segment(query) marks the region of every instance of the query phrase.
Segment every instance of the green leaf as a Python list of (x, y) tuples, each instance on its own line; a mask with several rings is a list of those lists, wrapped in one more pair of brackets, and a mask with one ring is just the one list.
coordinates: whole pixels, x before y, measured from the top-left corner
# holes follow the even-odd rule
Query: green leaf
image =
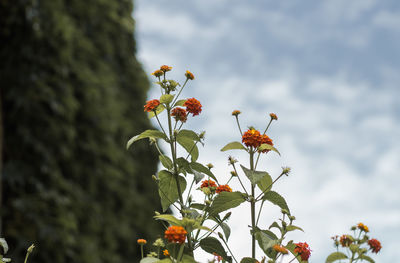
[(230, 229), (229, 225), (223, 222), (224, 223), (220, 223), (222, 224), (220, 225), (223, 231), (225, 236), (225, 239), (227, 242), (229, 238), (231, 233), (231, 229)]
[(218, 182), (217, 178), (215, 176), (210, 170), (210, 169), (201, 164), (196, 162), (193, 162), (189, 164), (191, 169), (205, 174), (212, 178), (217, 182)]
[(228, 256), (225, 250), (221, 244), (216, 238), (212, 237), (208, 237), (203, 239), (200, 241), (200, 247), (205, 251), (211, 254), (215, 253), (221, 256), (226, 260), (230, 260), (228, 258)]
[(157, 130), (146, 130), (140, 134), (133, 137), (128, 141), (126, 147), (127, 149), (135, 142), (141, 139), (148, 138), (158, 138), (162, 139), (167, 140), (167, 136), (162, 132)]
[(182, 221), (178, 219), (172, 215), (168, 214), (161, 214), (163, 215), (158, 215), (153, 217), (157, 220), (161, 220), (166, 221), (172, 225), (182, 226)]
[[(161, 260), (157, 259), (158, 261), (155, 262), (159, 263), (173, 263), (173, 261), (169, 258), (165, 258)], [(141, 261), (140, 263), (142, 263)]]
[(334, 252), (330, 254), (327, 258), (325, 262), (328, 263), (329, 263), (339, 260), (344, 259), (348, 259), (347, 255), (341, 252)]
[(358, 251), (359, 247), (359, 245), (355, 244), (350, 244), (349, 247), (350, 251), (354, 252), (354, 253)]
[(179, 262), (184, 263), (197, 263), (194, 259), (194, 258), (186, 254), (184, 254), (182, 260)]
[(157, 258), (150, 257), (146, 257), (142, 259), (141, 258), (140, 263), (150, 263), (159, 262), (159, 259)]
[(206, 205), (198, 203), (194, 203), (189, 206), (192, 208), (194, 208), (199, 210), (203, 210), (205, 206)]
[(286, 229), (289, 233), (289, 231), (299, 230), (303, 232), (305, 231), (301, 228), (297, 226), (293, 225), (288, 225), (286, 228)]
[(176, 139), (179, 144), (191, 155), (191, 159), (194, 163), (196, 161), (199, 155), (199, 152), (195, 142), (191, 139), (187, 137), (183, 136), (177, 136)]
[(360, 259), (367, 261), (371, 263), (375, 263), (375, 261), (370, 257), (366, 255), (362, 255), (361, 254)]
[(264, 195), (262, 199), (265, 200), (269, 201), (274, 204), (278, 206), (283, 209), (286, 209), (289, 213), (290, 215), (290, 211), (286, 202), (284, 198), (276, 192), (272, 191), (267, 191), (269, 192), (264, 193)]
[(160, 98), (160, 103), (167, 104), (171, 103), (174, 97), (174, 95), (168, 94), (163, 94)]
[[(173, 174), (165, 170), (163, 170), (158, 173), (159, 179), (159, 194), (161, 198), (161, 202), (162, 206), (164, 212), (168, 209), (170, 205), (176, 201), (179, 197), (177, 185), (176, 180)], [(178, 176), (178, 179), (182, 193), (183, 193), (186, 187), (186, 181), (182, 176)]]
[(297, 252), (294, 252), (294, 250), (296, 247), (297, 246), (293, 243), (292, 239), (291, 241), (289, 241), (285, 247), (287, 249), (288, 249), (297, 260), (297, 261), (301, 263), (304, 262), (309, 262), (307, 261), (302, 261), (301, 257), (300, 256)]
[(245, 197), (243, 193), (239, 192), (221, 192), (214, 200), (211, 206), (209, 211), (210, 215), (214, 215), (227, 210), (238, 206), (245, 201)]
[(170, 170), (173, 168), (173, 164), (171, 159), (168, 156), (164, 155), (159, 155), (160, 162), (161, 162), (164, 167)]
[(176, 106), (183, 106), (186, 101), (186, 99), (182, 99), (175, 102), (177, 103), (174, 104), (174, 108)]
[(269, 254), (269, 250), (273, 247), (272, 246), (278, 243), (278, 240), (271, 236), (265, 232), (258, 230), (256, 230), (255, 233), (255, 237), (258, 243), (260, 248), (267, 254)]
[(282, 229), (277, 222), (273, 222), (270, 226), (269, 229), (274, 228), (272, 227), (278, 228), (282, 233)]
[(239, 150), (243, 150), (247, 151), (247, 150), (243, 145), (242, 143), (236, 141), (234, 142), (229, 143), (222, 148), (221, 151), (233, 150), (237, 149)]
[(187, 174), (185, 173), (187, 172), (192, 174), (193, 173), (191, 168), (190, 167), (189, 163), (185, 158), (181, 157), (176, 160), (176, 161), (179, 167), (179, 172)]
[(266, 150), (271, 150), (279, 154), (280, 155), (279, 151), (276, 148), (269, 144), (261, 144), (258, 148), (259, 151)]
[(257, 185), (262, 192), (265, 192), (270, 189), (267, 188), (271, 188), (272, 184), (272, 179), (270, 175), (266, 172), (263, 178), (257, 183)]
[(255, 259), (248, 257), (243, 258), (240, 262), (241, 263), (255, 263), (259, 262)]
[(194, 141), (200, 141), (200, 139), (198, 135), (198, 134), (191, 130), (187, 130), (183, 129), (182, 131), (181, 129), (177, 135), (177, 137), (185, 137), (190, 139)]
[(256, 184), (266, 176), (268, 175), (268, 173), (259, 171), (252, 171), (248, 169), (242, 165), (240, 165), (245, 174), (249, 179), (252, 184), (254, 185)]
[(155, 117), (156, 114), (158, 115), (165, 110), (165, 108), (163, 104), (161, 104), (157, 107), (156, 112), (156, 113), (155, 115), (154, 111), (149, 112), (148, 114), (149, 118), (151, 118)]

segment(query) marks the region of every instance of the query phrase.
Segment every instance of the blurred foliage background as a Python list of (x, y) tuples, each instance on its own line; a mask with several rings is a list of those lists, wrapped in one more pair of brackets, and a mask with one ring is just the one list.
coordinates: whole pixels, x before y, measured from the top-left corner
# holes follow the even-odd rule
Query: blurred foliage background
[(128, 152), (125, 148), (126, 140), (151, 126), (143, 111), (143, 107), (149, 85), (147, 78), (135, 56), (134, 23), (132, 16), (133, 4), (131, 0), (0, 0), (0, 39), (1, 135), (2, 203), (1, 207), (2, 229), (1, 235), (6, 238), (10, 246), (9, 256), (16, 262), (22, 262), (26, 249), (33, 242), (37, 248), (31, 258), (31, 262), (136, 262), (139, 257), (136, 238), (154, 239), (160, 228), (151, 218), (159, 203), (151, 175), (155, 173), (158, 159), (156, 153), (150, 150), (147, 142), (139, 142)]

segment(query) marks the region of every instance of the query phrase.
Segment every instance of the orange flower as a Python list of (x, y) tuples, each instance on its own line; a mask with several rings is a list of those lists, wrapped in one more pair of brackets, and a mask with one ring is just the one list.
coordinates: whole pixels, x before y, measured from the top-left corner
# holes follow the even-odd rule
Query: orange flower
[[(261, 135), (261, 144), (259, 145), (264, 144), (268, 144), (272, 146), (273, 146), (272, 138), (271, 140), (267, 135), (263, 134), (265, 135)], [(265, 153), (271, 151), (266, 149), (264, 150), (263, 150), (260, 152)]]
[(192, 73), (189, 71), (187, 69), (185, 75), (187, 79), (194, 80), (195, 77), (194, 77), (193, 73)]
[(232, 192), (232, 189), (228, 186), (230, 185), (221, 185), (217, 187), (216, 192), (216, 193), (227, 192)]
[(148, 242), (144, 239), (138, 239), (137, 242), (139, 245), (144, 245)]
[(311, 254), (311, 250), (306, 242), (303, 243), (301, 242), (297, 243), (295, 243), (296, 247), (295, 246), (294, 252), (299, 254), (302, 260), (306, 261), (307, 260), (308, 260)]
[(203, 182), (202, 180), (202, 185), (200, 186), (201, 188), (208, 187), (217, 187), (216, 183), (214, 181), (210, 180), (204, 180)]
[(261, 135), (259, 131), (254, 129), (249, 129), (244, 133), (242, 137), (242, 141), (246, 146), (251, 147), (257, 148), (258, 147), (261, 145), (261, 139), (262, 139)]
[(275, 113), (271, 113), (269, 114), (272, 120), (278, 120), (278, 118), (276, 114)]
[(192, 117), (193, 116), (199, 115), (199, 114), (202, 110), (202, 106), (200, 102), (196, 99), (195, 98), (191, 98), (186, 100), (183, 106), (185, 106), (187, 111), (190, 113), (192, 113)]
[(221, 262), (223, 258), (221, 258), (223, 257), (218, 254), (214, 252), (213, 254), (215, 258), (216, 261), (217, 259), (217, 262)]
[(348, 235), (342, 235), (340, 238), (340, 243), (343, 247), (347, 247), (353, 242), (349, 237)]
[(185, 122), (187, 121), (187, 116), (188, 114), (185, 109), (179, 107), (175, 107), (177, 108), (172, 109), (171, 114), (175, 119), (176, 121), (180, 121), (184, 123)]
[(150, 74), (156, 77), (160, 77), (165, 74), (164, 73), (162, 70), (157, 70), (152, 73)]
[(158, 99), (154, 99), (154, 100), (147, 101), (145, 106), (144, 107), (144, 111), (146, 112), (150, 112), (156, 110), (156, 108), (160, 105), (160, 101)]
[(163, 255), (167, 257), (171, 256), (170, 255), (168, 250), (166, 249), (164, 250), (163, 251)]
[(182, 226), (171, 226), (165, 231), (165, 235), (164, 237), (171, 243), (178, 243), (182, 244), (184, 243), (186, 238), (187, 232)]
[(160, 68), (160, 70), (164, 72), (164, 73), (170, 71), (171, 71), (172, 67), (166, 65), (162, 65)]
[(368, 242), (368, 244), (373, 253), (378, 253), (381, 249), (382, 247), (380, 242), (376, 239), (370, 239)]
[(237, 116), (242, 113), (240, 112), (242, 111), (236, 110), (235, 110), (232, 112), (232, 116)]
[(284, 247), (277, 244), (276, 243), (273, 247), (273, 248), (276, 252), (284, 254), (288, 254), (288, 250)]
[(362, 223), (358, 223), (357, 227), (362, 231), (367, 232), (369, 232), (369, 230), (367, 226)]

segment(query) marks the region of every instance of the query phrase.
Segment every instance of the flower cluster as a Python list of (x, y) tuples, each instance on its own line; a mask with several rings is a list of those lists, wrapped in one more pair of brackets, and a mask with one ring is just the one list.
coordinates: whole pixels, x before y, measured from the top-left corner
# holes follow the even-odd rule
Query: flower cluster
[(288, 250), (284, 247), (280, 245), (276, 244), (273, 246), (273, 248), (274, 250), (279, 253), (284, 254), (288, 254)]
[(376, 239), (370, 239), (368, 242), (368, 244), (373, 253), (378, 253), (381, 249), (382, 247), (380, 242)]
[(342, 247), (346, 247), (350, 246), (350, 243), (351, 245), (353, 241), (352, 238), (348, 235), (343, 235), (340, 237), (340, 241), (339, 241), (342, 246)]
[(295, 244), (296, 246), (294, 250), (294, 252), (299, 254), (301, 258), (301, 259), (305, 261), (308, 260), (311, 254), (311, 250), (309, 246), (306, 242), (303, 243), (301, 242)]
[(182, 244), (184, 243), (186, 239), (187, 231), (181, 226), (170, 226), (165, 232), (164, 237), (171, 243), (177, 243)]
[(219, 185), (216, 190), (216, 193), (227, 192), (232, 192), (232, 189), (228, 186), (230, 185), (225, 184), (227, 185)]
[(180, 121), (184, 123), (185, 122), (187, 121), (187, 114), (188, 114), (186, 110), (182, 108), (178, 107), (172, 109), (171, 114), (175, 119), (176, 121)]
[(217, 187), (216, 183), (214, 181), (210, 180), (204, 180), (201, 185), (200, 188), (211, 187)]
[(144, 107), (144, 111), (147, 112), (155, 111), (160, 104), (160, 101), (158, 99), (155, 99), (147, 101), (145, 106)]
[(144, 239), (138, 239), (137, 242), (139, 245), (144, 245), (148, 242)]
[(200, 114), (202, 110), (202, 106), (200, 102), (196, 99), (195, 98), (191, 98), (186, 100), (183, 106), (185, 106), (187, 111), (190, 113), (192, 113), (192, 116), (195, 116)]
[(362, 231), (367, 232), (369, 232), (369, 230), (367, 226), (362, 223), (358, 223), (357, 227)]
[(254, 129), (248, 129), (242, 136), (242, 141), (246, 146), (251, 147), (257, 148), (258, 147), (261, 145), (261, 139), (262, 139), (261, 135), (259, 131)]

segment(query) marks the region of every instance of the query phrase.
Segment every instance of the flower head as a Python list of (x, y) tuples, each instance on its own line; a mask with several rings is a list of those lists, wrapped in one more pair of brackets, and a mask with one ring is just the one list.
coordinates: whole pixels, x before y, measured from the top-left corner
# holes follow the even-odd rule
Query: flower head
[(216, 192), (216, 193), (227, 192), (232, 192), (232, 189), (228, 186), (230, 185), (221, 185), (217, 187)]
[[(268, 136), (264, 134), (265, 135), (261, 135), (261, 142), (260, 146), (262, 144), (268, 144), (272, 146), (273, 146), (273, 144), (272, 139), (268, 138), (270, 137)], [(265, 149), (260, 152), (264, 153), (268, 152), (271, 150)]]
[(166, 249), (164, 250), (163, 251), (163, 255), (167, 257), (171, 256), (170, 255), (168, 250)]
[(150, 112), (156, 110), (159, 105), (160, 105), (160, 101), (158, 99), (155, 99), (147, 101), (145, 106), (144, 107), (144, 111), (146, 112)]
[(288, 254), (288, 250), (284, 247), (277, 244), (276, 243), (273, 247), (273, 248), (276, 252), (284, 254)]
[(165, 245), (162, 239), (160, 238), (159, 238), (155, 240), (153, 244), (153, 246), (160, 247), (164, 247)]
[(295, 243), (296, 247), (295, 246), (294, 252), (299, 254), (302, 260), (306, 261), (307, 260), (308, 260), (311, 254), (311, 249), (310, 249), (308, 244), (305, 241), (304, 243), (300, 242), (301, 243)]
[(148, 242), (144, 239), (138, 239), (137, 242), (139, 245), (144, 245)]
[(195, 77), (194, 77), (193, 73), (192, 73), (189, 71), (187, 69), (185, 75), (187, 79), (194, 80)]
[(242, 111), (236, 110), (235, 110), (232, 112), (232, 116), (237, 116), (242, 113), (240, 112)]
[(369, 232), (369, 228), (365, 225), (362, 223), (358, 223), (357, 227), (362, 231), (367, 232)]
[(251, 147), (257, 148), (258, 147), (261, 145), (261, 139), (262, 139), (261, 135), (259, 131), (254, 129), (249, 129), (244, 133), (242, 137), (242, 141), (246, 146)]
[(152, 73), (150, 74), (156, 77), (160, 77), (164, 75), (164, 71), (160, 70), (157, 70)]
[(172, 70), (172, 67), (166, 65), (162, 65), (160, 68), (160, 70), (164, 72), (164, 73)]
[(276, 114), (275, 113), (271, 113), (269, 114), (271, 118), (271, 120), (278, 120), (278, 118)]
[(186, 100), (183, 106), (185, 106), (187, 111), (190, 113), (192, 113), (192, 116), (195, 116), (200, 114), (202, 110), (202, 106), (200, 102), (196, 99), (195, 98), (191, 98)]
[(210, 180), (204, 180), (201, 185), (200, 188), (209, 187), (217, 187), (216, 183), (214, 181)]
[(342, 247), (346, 247), (351, 246), (349, 245), (353, 242), (352, 238), (349, 237), (349, 235), (342, 235), (340, 238), (340, 245), (341, 243)]
[(165, 235), (164, 237), (171, 243), (178, 243), (182, 244), (184, 243), (186, 238), (187, 232), (182, 226), (171, 226), (165, 231)]
[(380, 242), (376, 239), (370, 239), (368, 242), (368, 244), (373, 253), (378, 253), (381, 249), (382, 247)]
[(223, 258), (223, 257), (218, 254), (214, 252), (213, 254), (215, 258), (215, 259), (217, 262), (221, 262)]
[(185, 122), (187, 121), (187, 117), (188, 113), (187, 112), (184, 108), (177, 107), (173, 109), (172, 108), (171, 114), (175, 119), (176, 121), (180, 121), (184, 123)]

